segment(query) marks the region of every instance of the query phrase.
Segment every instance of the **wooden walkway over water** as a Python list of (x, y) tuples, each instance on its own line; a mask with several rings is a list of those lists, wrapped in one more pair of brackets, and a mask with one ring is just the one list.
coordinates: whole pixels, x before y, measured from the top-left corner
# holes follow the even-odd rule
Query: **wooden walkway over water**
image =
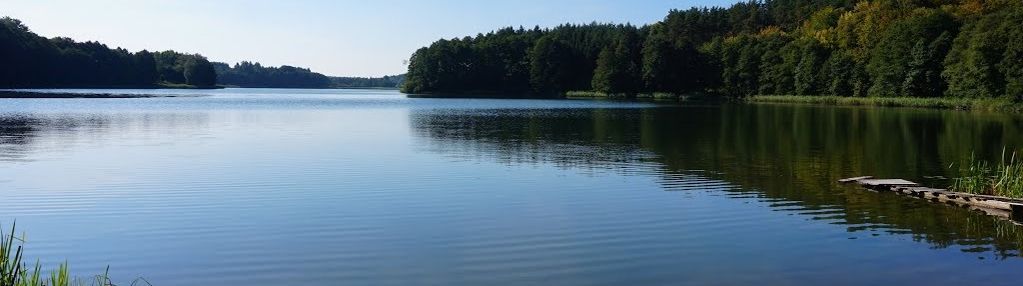
[(1003, 197), (971, 194), (950, 191), (943, 189), (925, 187), (914, 182), (902, 179), (876, 179), (870, 176), (864, 176), (839, 180), (840, 183), (851, 184), (857, 184), (871, 190), (882, 192), (892, 192), (937, 202), (950, 204), (982, 211), (991, 215), (1013, 220), (1019, 222), (1023, 222), (1023, 200)]

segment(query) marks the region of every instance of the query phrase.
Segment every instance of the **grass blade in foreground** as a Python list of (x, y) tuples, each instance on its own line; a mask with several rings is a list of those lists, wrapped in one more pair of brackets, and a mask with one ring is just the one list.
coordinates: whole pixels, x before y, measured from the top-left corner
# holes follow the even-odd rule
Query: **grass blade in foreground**
[[(5, 233), (0, 228), (0, 286), (83, 286), (87, 285), (100, 286), (114, 286), (109, 277), (109, 268), (101, 275), (97, 275), (92, 284), (85, 283), (88, 280), (77, 279), (70, 276), (67, 262), (60, 264), (56, 270), (50, 272), (49, 278), (45, 280), (41, 278), (41, 267), (38, 262), (29, 270), (23, 262), (23, 247), (24, 239), (16, 236), (16, 224), (13, 223), (9, 234)], [(144, 279), (138, 278), (130, 285), (151, 285)]]

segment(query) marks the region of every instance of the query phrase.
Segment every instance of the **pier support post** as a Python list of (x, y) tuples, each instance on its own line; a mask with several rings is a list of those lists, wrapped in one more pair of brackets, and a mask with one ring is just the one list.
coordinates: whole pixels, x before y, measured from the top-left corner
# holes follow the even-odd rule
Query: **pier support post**
[(1013, 203), (1010, 204), (1011, 212), (1011, 218), (1016, 221), (1023, 221), (1023, 204)]

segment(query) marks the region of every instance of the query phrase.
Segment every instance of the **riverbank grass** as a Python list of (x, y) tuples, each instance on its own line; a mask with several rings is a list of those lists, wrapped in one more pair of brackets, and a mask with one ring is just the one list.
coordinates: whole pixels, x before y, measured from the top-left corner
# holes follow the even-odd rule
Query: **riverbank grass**
[(960, 177), (954, 179), (951, 190), (959, 192), (1023, 199), (1023, 160), (1017, 157), (1016, 151), (1010, 154), (1003, 153), (1002, 158), (998, 164), (993, 165), (986, 161), (979, 160), (974, 156), (959, 166)]
[(1000, 111), (1023, 111), (1023, 105), (1008, 99), (984, 99), (950, 98), (941, 97), (933, 98), (903, 97), (855, 97), (821, 96), (775, 95), (758, 95), (748, 97), (743, 100), (750, 102), (793, 103), (829, 105), (862, 106), (899, 107), (908, 107), (965, 110)]

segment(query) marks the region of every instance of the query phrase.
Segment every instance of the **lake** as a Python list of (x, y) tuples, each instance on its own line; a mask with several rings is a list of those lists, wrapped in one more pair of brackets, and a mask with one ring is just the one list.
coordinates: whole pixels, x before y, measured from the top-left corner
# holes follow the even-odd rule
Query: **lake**
[(836, 184), (836, 179), (862, 175), (905, 178), (943, 187), (954, 174), (948, 167), (973, 155), (996, 159), (1004, 147), (1023, 148), (1023, 116), (934, 110), (757, 104), (714, 105), (586, 100), (411, 99), (389, 90), (312, 90), (226, 89), (204, 90), (117, 91), (207, 96), (191, 97), (100, 99), (0, 99), (0, 220), (7, 229), (14, 220), (27, 237), (27, 258), (50, 267), (67, 260), (76, 276), (99, 274), (109, 265), (115, 282), (144, 277), (155, 285), (447, 285), (512, 284), (574, 285), (701, 284), (811, 285), (964, 284), (1016, 285), (1023, 274), (1023, 226), (967, 210)]

